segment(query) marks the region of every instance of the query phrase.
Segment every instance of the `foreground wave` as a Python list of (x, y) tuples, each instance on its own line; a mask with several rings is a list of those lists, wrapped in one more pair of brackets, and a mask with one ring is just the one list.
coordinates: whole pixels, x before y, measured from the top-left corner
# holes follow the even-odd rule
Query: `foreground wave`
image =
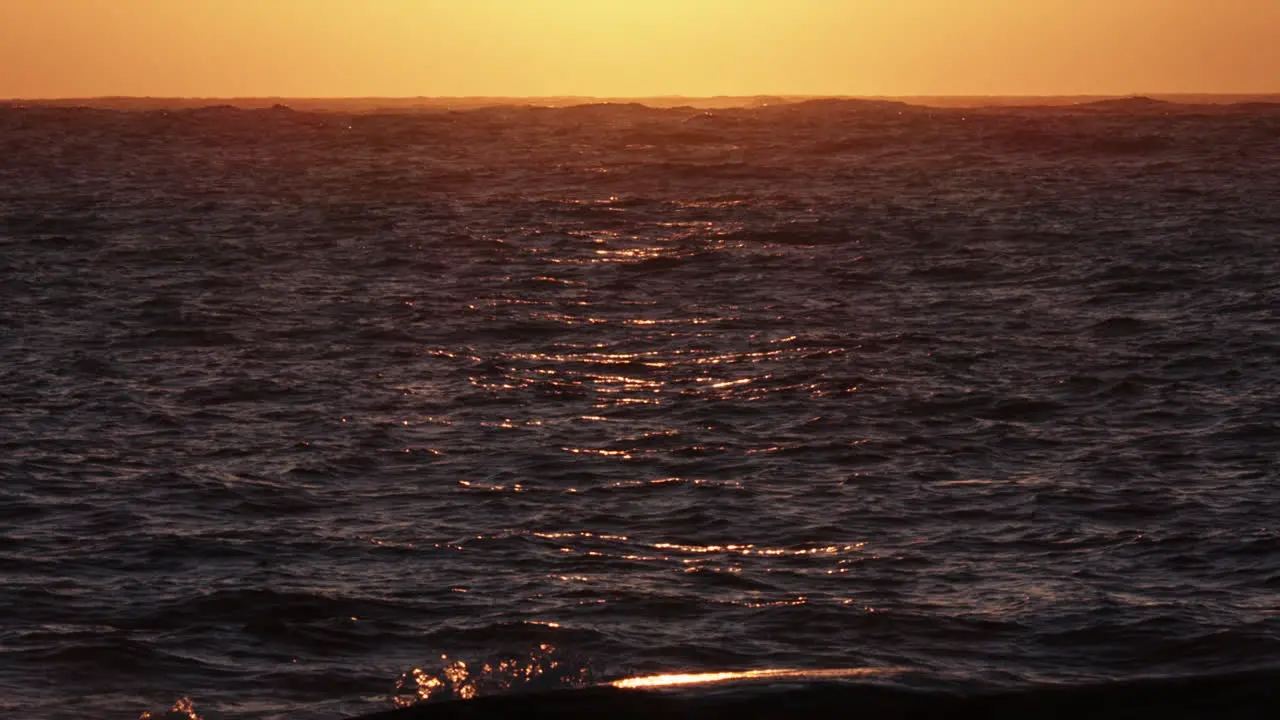
[[(1055, 685), (1019, 690), (976, 690), (969, 688), (922, 690), (888, 686), (822, 682), (828, 672), (770, 671), (751, 673), (707, 673), (702, 682), (677, 682), (675, 686), (697, 685), (697, 691), (642, 691), (624, 681), (590, 688), (419, 705), (363, 716), (357, 720), (432, 720), (454, 718), (552, 717), (559, 718), (732, 718), (736, 720), (784, 718), (833, 718), (842, 717), (910, 719), (963, 717), (1004, 718), (1088, 718), (1114, 720), (1133, 718), (1212, 718), (1247, 719), (1280, 717), (1280, 670), (1272, 669), (1225, 675), (1147, 679), (1079, 686)], [(797, 679), (801, 682), (763, 684), (735, 682), (726, 690), (719, 684), (727, 674), (742, 679)], [(659, 681), (652, 687), (672, 687)], [(689, 678), (693, 676), (654, 676)]]
[(863, 718), (913, 718), (966, 717), (1007, 718), (1271, 718), (1280, 714), (1280, 672), (1268, 670), (1228, 675), (1150, 679), (1081, 686), (1047, 686), (1015, 691), (916, 690), (893, 687), (814, 682), (742, 686), (726, 692), (676, 693), (628, 689), (614, 685), (525, 696), (496, 697), (417, 706), (364, 716), (361, 720), (399, 720), (449, 718), (528, 717), (695, 718), (836, 718), (854, 713)]

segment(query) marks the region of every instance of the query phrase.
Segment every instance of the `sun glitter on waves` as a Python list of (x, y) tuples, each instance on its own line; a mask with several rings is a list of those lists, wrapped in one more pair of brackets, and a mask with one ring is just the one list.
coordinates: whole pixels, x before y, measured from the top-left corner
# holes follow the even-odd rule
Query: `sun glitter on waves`
[(612, 687), (628, 689), (655, 689), (751, 680), (778, 679), (799, 680), (853, 678), (905, 672), (905, 668), (886, 668), (865, 667), (813, 670), (791, 669), (765, 669), (745, 671), (736, 671), (662, 674), (621, 679), (607, 683)]

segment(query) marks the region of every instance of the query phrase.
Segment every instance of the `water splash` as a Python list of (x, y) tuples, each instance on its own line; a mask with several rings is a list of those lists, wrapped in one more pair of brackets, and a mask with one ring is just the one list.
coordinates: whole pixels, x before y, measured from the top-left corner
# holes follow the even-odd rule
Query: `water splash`
[(149, 711), (142, 712), (139, 716), (139, 720), (204, 720), (196, 713), (193, 700), (189, 697), (184, 696), (176, 700), (170, 710), (164, 713), (159, 715)]
[(403, 674), (397, 682), (392, 701), (396, 707), (406, 707), (424, 702), (454, 699), (471, 699), (481, 696), (545, 690), (570, 687), (585, 687), (593, 684), (592, 671), (585, 663), (572, 660), (558, 653), (554, 646), (543, 643), (526, 656), (507, 656), (480, 663), (472, 663), (442, 655), (440, 667), (431, 671), (415, 668)]

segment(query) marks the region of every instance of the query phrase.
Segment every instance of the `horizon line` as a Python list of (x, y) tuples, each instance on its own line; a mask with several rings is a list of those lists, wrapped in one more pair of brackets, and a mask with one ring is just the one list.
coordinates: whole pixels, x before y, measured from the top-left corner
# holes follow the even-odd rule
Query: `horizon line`
[(690, 109), (708, 111), (778, 107), (823, 101), (876, 104), (936, 110), (1066, 109), (1118, 102), (1148, 103), (1169, 108), (1226, 108), (1252, 104), (1280, 106), (1280, 93), (1153, 93), (1145, 94), (1005, 95), (934, 95), (872, 96), (838, 95), (601, 96), (579, 95), (541, 96), (359, 96), (340, 97), (270, 96), (115, 96), (0, 99), (0, 108), (84, 109), (121, 112), (182, 111), (224, 107), (247, 111), (281, 107), (305, 113), (393, 113), (462, 112), (498, 108), (560, 109), (598, 105), (633, 105), (656, 110)]
[(872, 100), (920, 98), (991, 99), (1057, 98), (1216, 97), (1280, 97), (1280, 89), (1262, 92), (1188, 91), (1167, 92), (1163, 91), (1040, 93), (939, 93), (871, 94), (775, 93), (693, 95), (676, 93), (634, 95), (558, 94), (517, 95), (509, 94), (437, 95), (344, 95), (244, 94), (179, 95), (119, 94), (48, 96), (0, 96), (0, 102), (27, 101), (132, 100), (271, 100), (281, 99), (302, 100), (454, 100), (516, 99), (523, 100), (554, 99), (640, 100), (649, 99), (685, 99), (694, 100), (784, 98), (823, 99), (865, 99)]

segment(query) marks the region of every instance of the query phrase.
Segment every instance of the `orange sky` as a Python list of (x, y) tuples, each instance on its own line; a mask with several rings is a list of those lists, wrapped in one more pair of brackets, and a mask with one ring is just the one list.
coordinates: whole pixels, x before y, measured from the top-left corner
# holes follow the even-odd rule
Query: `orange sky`
[(600, 96), (806, 94), (874, 95), (1115, 94), (1193, 92), (1280, 93), (1280, 0), (0, 0), (0, 97), (173, 96), (502, 96), (595, 95)]

